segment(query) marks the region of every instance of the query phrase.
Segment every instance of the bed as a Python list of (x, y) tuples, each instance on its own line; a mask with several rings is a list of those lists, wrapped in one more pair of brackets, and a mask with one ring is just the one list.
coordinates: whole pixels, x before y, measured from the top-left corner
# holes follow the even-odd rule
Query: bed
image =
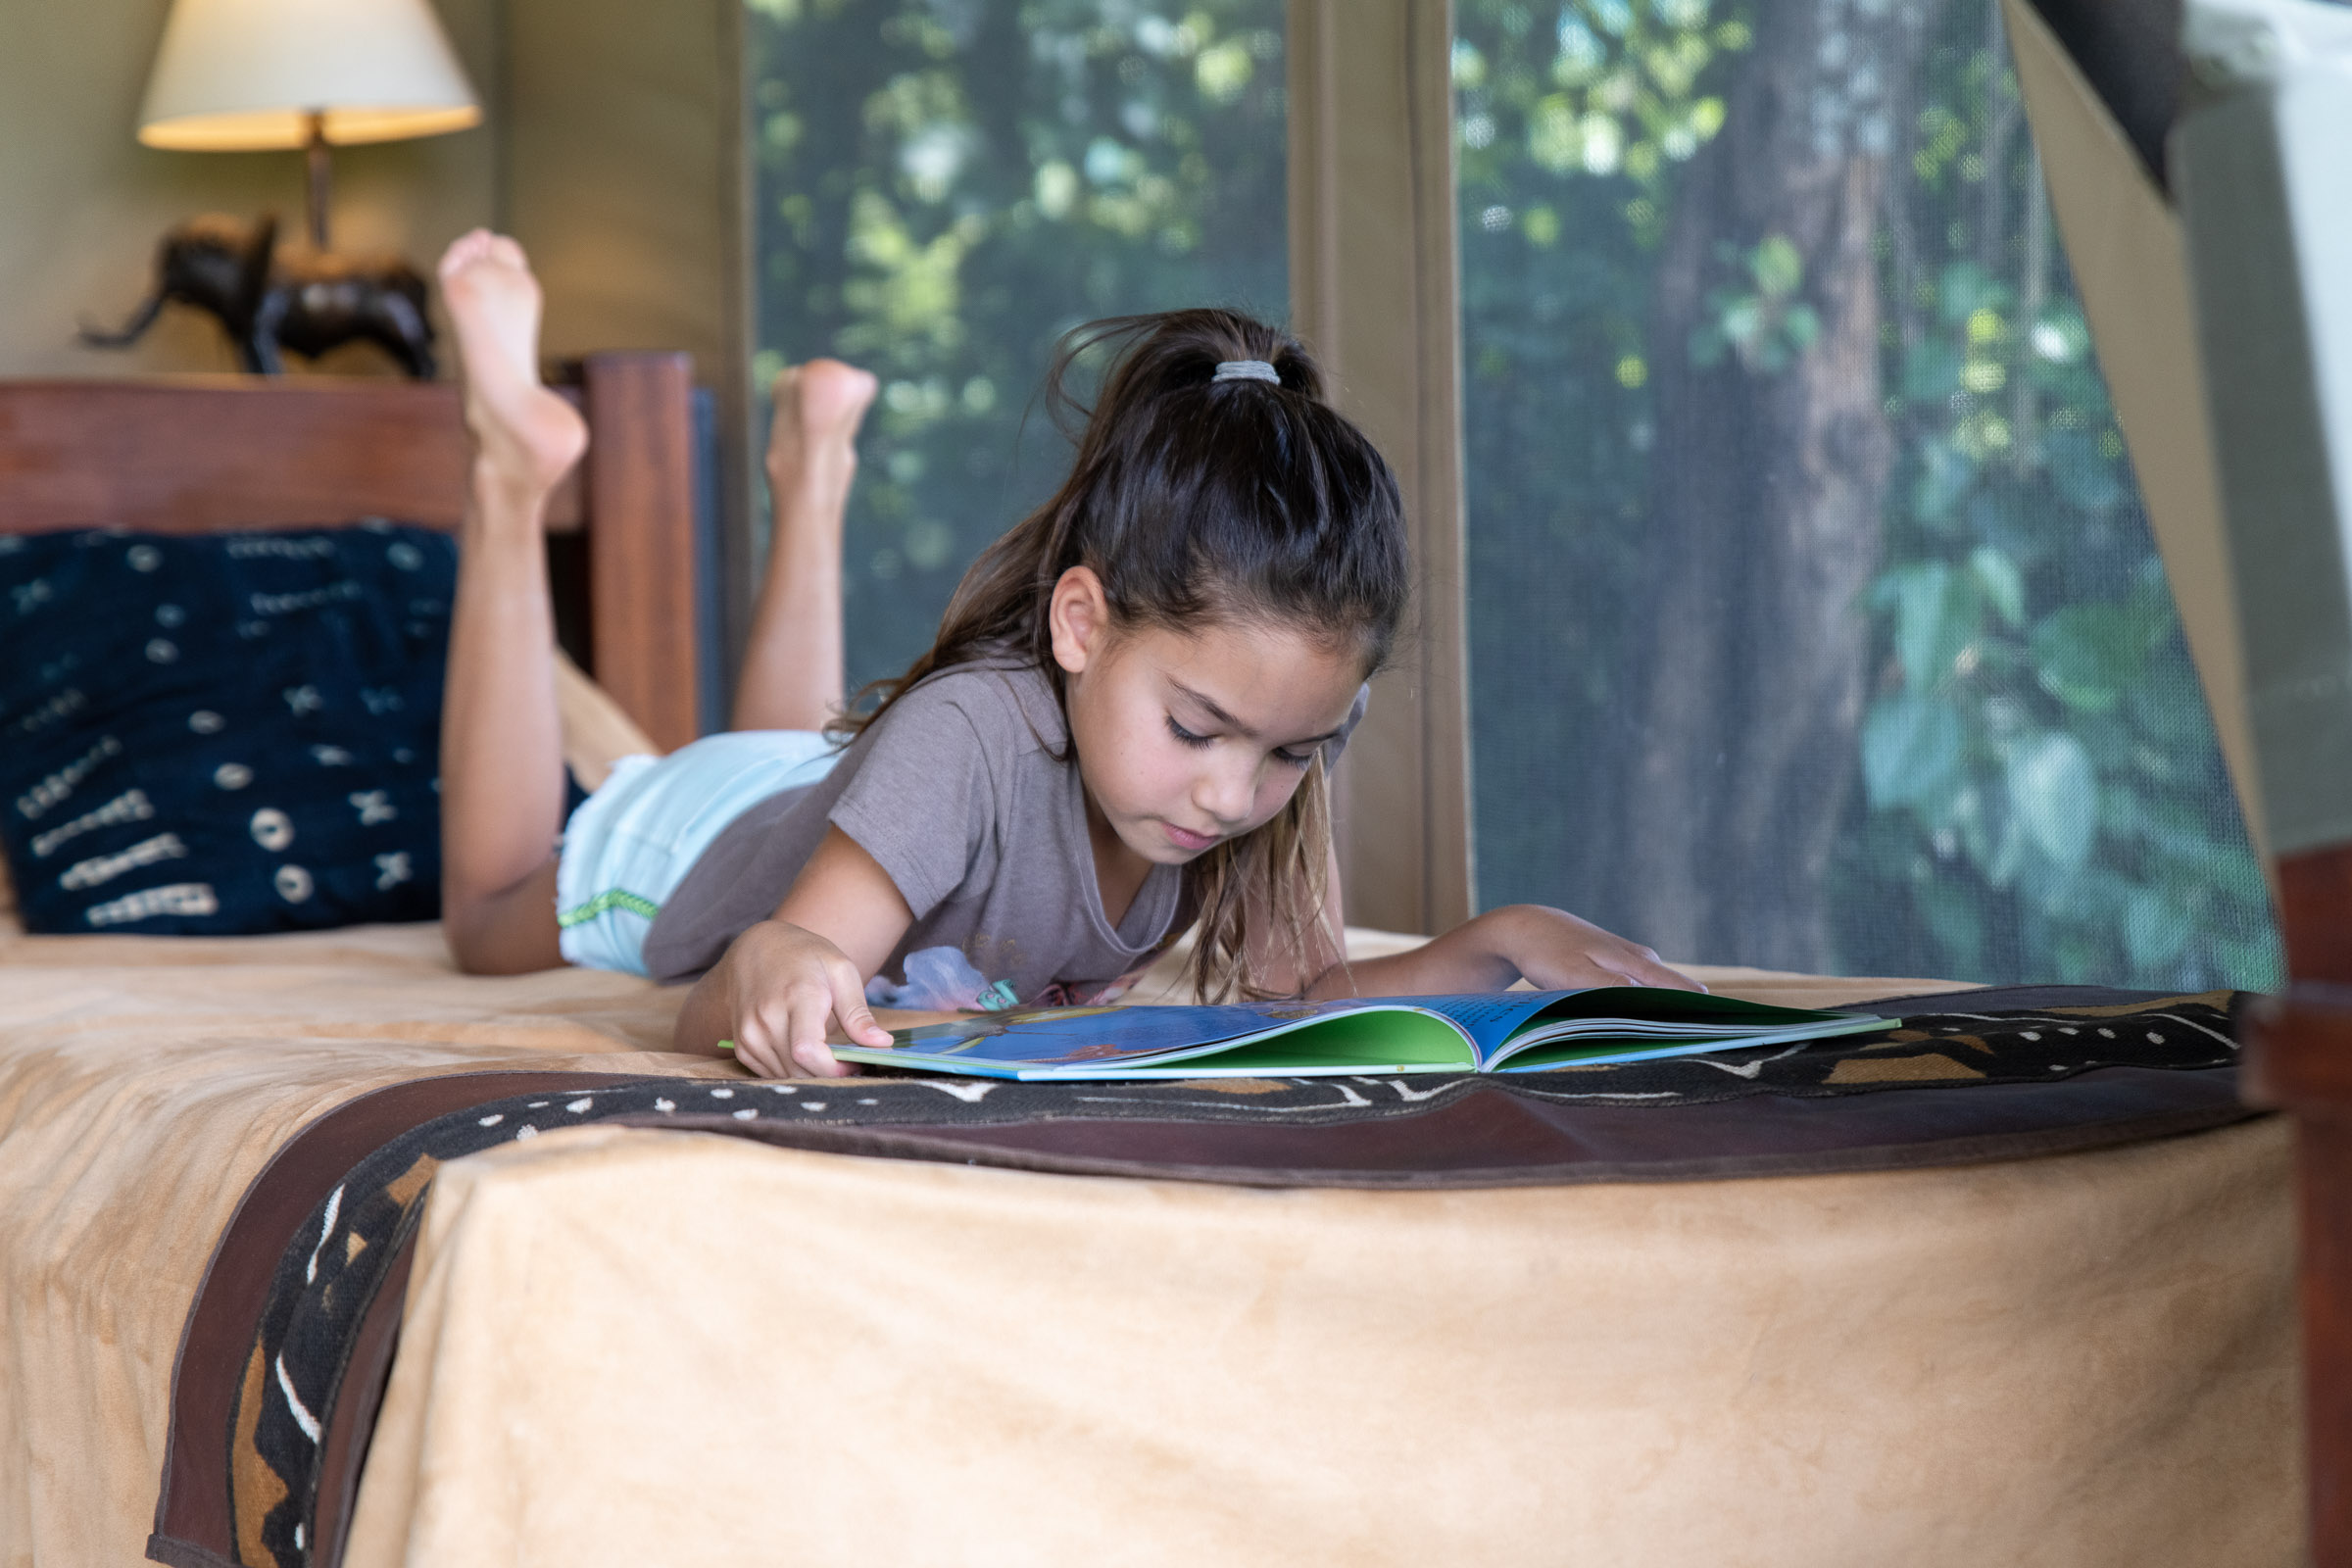
[[(2232, 1067), (2100, 1062), (2038, 1085), (1989, 1071), (2002, 1042), (1953, 1009), (2035, 1013), (2112, 1036), (2173, 1018), (2193, 1034), (2229, 999), (1947, 998), (1938, 983), (1706, 971), (1721, 990), (1800, 1004), (1908, 997), (1945, 1021), (1836, 1067), (1849, 1093), (1814, 1095), (1727, 1063), (1708, 1090), (1646, 1105), (1635, 1080), (1599, 1077), (1534, 1098), (1435, 1083), (1182, 1086), (1142, 1110), (1077, 1102), (998, 1113), (979, 1086), (858, 1079), (786, 1094), (666, 1048), (677, 993), (589, 970), (495, 979), (455, 974), (429, 922), (233, 939), (0, 935), (0, 1562), (1010, 1562), (2289, 1563), (2302, 1550), (2287, 1143), (2280, 1121), (2237, 1104)], [(448, 525), (464, 449), (446, 389), (81, 384), (0, 386), (0, 529), (239, 527), (368, 511)], [(561, 515), (588, 541), (588, 668), (566, 705), (574, 770), (695, 732), (687, 371), (674, 358), (587, 362), (595, 457)], [(306, 1509), (240, 1430), (281, 1365), (209, 1330), (270, 1269), (332, 1286), (383, 1237), (401, 1248), (355, 1325), (334, 1409), (278, 1400), (335, 1459)], [(368, 1232), (331, 1206), (366, 1153), (424, 1127), (484, 1129), (381, 1180), (407, 1229)]]

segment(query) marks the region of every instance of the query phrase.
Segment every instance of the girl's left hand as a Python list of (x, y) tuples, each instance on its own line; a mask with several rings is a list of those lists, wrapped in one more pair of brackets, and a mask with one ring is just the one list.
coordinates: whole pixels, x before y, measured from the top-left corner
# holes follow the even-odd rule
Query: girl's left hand
[(1559, 990), (1631, 985), (1704, 992), (1707, 988), (1662, 963), (1653, 950), (1615, 935), (1562, 909), (1523, 904), (1490, 910), (1471, 923), (1492, 923), (1494, 951), (1539, 990)]

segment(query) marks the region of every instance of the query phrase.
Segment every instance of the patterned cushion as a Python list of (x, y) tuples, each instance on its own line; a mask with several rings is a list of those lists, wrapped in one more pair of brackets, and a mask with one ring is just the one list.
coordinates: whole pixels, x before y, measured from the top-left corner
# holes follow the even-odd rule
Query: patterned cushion
[(0, 833), (27, 930), (227, 934), (435, 917), (438, 910), (437, 731), (456, 551), (447, 536), (373, 520), (349, 528), (178, 536), (105, 531), (0, 537)]

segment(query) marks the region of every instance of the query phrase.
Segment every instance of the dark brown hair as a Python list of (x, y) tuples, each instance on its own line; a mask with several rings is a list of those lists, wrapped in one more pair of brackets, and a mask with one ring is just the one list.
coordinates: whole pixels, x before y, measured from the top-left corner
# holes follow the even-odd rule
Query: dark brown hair
[[(1047, 503), (984, 551), (957, 585), (933, 647), (901, 676), (866, 688), (876, 707), (845, 714), (835, 732), (856, 735), (927, 675), (979, 658), (1008, 656), (1037, 664), (1061, 694), (1064, 675), (1052, 654), (1048, 605), (1062, 573), (1083, 564), (1100, 576), (1116, 625), (1195, 630), (1219, 622), (1257, 622), (1303, 630), (1358, 655), (1367, 677), (1387, 661), (1409, 599), (1409, 564), (1400, 497), (1391, 469), (1367, 438), (1326, 403), (1320, 369), (1289, 334), (1227, 309), (1199, 309), (1099, 321), (1073, 331), (1058, 345), (1045, 388), (1047, 407), (1077, 447), (1070, 474)], [(1330, 840), (1327, 783), (1319, 758), (1283, 810), (1251, 832), (1216, 845), (1186, 868), (1200, 916), (1191, 972), (1201, 996), (1266, 995), (1244, 970), (1251, 929), (1264, 920), (1288, 943), (1301, 985), (1326, 902)], [(1069, 389), (1075, 368), (1098, 354), (1106, 356), (1099, 394), (1088, 408)], [(1253, 361), (1271, 366), (1279, 380), (1217, 374), (1220, 364)]]

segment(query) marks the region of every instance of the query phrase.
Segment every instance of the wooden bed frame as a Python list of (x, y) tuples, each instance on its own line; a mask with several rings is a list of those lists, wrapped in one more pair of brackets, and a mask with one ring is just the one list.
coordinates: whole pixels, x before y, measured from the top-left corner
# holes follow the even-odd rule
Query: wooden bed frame
[[(169, 532), (348, 523), (370, 515), (450, 530), (462, 520), (470, 452), (456, 386), (389, 381), (212, 376), (122, 380), (0, 380), (0, 534), (103, 526)], [(582, 361), (576, 387), (560, 388), (581, 406), (592, 432), (586, 460), (550, 506), (550, 533), (581, 537), (587, 558), (583, 651), (596, 679), (660, 747), (673, 749), (700, 733), (696, 572), (696, 469), (690, 359), (681, 353), (612, 353)]]

